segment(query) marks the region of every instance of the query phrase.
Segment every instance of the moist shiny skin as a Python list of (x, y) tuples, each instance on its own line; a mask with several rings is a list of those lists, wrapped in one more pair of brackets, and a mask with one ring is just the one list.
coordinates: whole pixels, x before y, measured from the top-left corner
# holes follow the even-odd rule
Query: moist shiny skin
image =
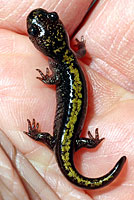
[[(45, 84), (56, 84), (56, 92), (57, 106), (54, 124), (53, 132), (53, 136), (48, 133), (39, 131), (39, 123), (36, 124), (34, 118), (32, 124), (28, 118), (28, 132), (24, 132), (32, 138), (45, 144), (52, 150), (54, 151), (59, 167), (66, 178), (72, 183), (79, 187), (86, 189), (96, 189), (104, 186), (112, 182), (117, 176), (121, 170), (125, 162), (126, 158), (125, 156), (121, 157), (112, 170), (105, 175), (101, 177), (97, 178), (90, 178), (82, 176), (77, 170), (74, 164), (73, 159), (74, 152), (83, 147), (90, 148), (94, 148), (105, 138), (99, 139), (98, 129), (96, 129), (95, 134), (95, 138), (88, 131), (89, 138), (81, 138), (80, 136), (85, 118), (87, 110), (87, 90), (85, 78), (82, 70), (77, 60), (76, 55), (70, 48), (67, 34), (63, 25), (58, 16), (56, 12), (48, 12), (40, 8), (34, 10), (28, 15), (27, 20), (27, 24), (28, 34), (30, 39), (38, 50), (40, 51), (45, 55), (49, 57), (49, 65), (53, 75), (49, 75), (49, 71), (47, 68), (45, 76), (38, 68), (37, 70), (41, 76), (36, 78), (40, 80)], [(83, 46), (79, 45), (80, 42), (77, 40), (79, 47), (83, 49), (84, 43), (82, 41)]]

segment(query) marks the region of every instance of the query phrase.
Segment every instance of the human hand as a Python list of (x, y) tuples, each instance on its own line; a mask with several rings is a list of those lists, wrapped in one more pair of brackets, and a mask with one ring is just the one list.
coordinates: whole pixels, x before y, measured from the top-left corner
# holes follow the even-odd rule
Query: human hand
[[(131, 200), (133, 196), (132, 182), (133, 172), (131, 168), (131, 176), (129, 167), (126, 175), (126, 165), (123, 169), (120, 176), (111, 184), (103, 189), (95, 191), (86, 191), (87, 195), (69, 183), (60, 172), (56, 163), (53, 153), (47, 147), (35, 142), (22, 133), (27, 129), (26, 119), (36, 118), (40, 123), (42, 131), (53, 133), (53, 123), (56, 103), (55, 98), (55, 87), (46, 86), (39, 82), (35, 77), (39, 74), (34, 70), (39, 67), (43, 72), (48, 65), (46, 58), (34, 48), (27, 36), (26, 29), (26, 17), (30, 11), (41, 6), (47, 10), (56, 10), (71, 36), (80, 23), (89, 5), (89, 1), (83, 3), (83, 1), (71, 1), (71, 3), (64, 1), (50, 5), (50, 2), (37, 2), (31, 6), (27, 2), (17, 1), (15, 5), (13, 1), (7, 2), (5, 1), (0, 4), (7, 6), (0, 10), (1, 19), (0, 23), (1, 29), (1, 52), (1, 61), (0, 65), (1, 73), (1, 104), (0, 108), (1, 114), (1, 127), (5, 132), (17, 149), (23, 153), (32, 163), (47, 182), (60, 197), (62, 199), (88, 199), (92, 196), (94, 199), (105, 198), (114, 199), (124, 199), (129, 196)], [(112, 2), (100, 1), (90, 15), (75, 37), (80, 38), (83, 34), (86, 41), (87, 52), (90, 56), (91, 65), (83, 59), (82, 66), (93, 89), (89, 93), (89, 106), (86, 126), (89, 126), (89, 130), (93, 133), (95, 128), (99, 128), (100, 137), (106, 137), (104, 142), (97, 151), (91, 152), (85, 149), (76, 153), (75, 159), (76, 167), (80, 170), (82, 174), (91, 177), (97, 177), (104, 174), (112, 168), (117, 161), (122, 155), (126, 155), (129, 161), (129, 166), (132, 166), (133, 161), (132, 156), (133, 148), (132, 144), (133, 138), (133, 87), (133, 40), (133, 33), (132, 24), (134, 16), (133, 12), (134, 3), (129, 0), (126, 7), (123, 0), (119, 1), (112, 0)], [(38, 185), (38, 177), (35, 181), (36, 185), (43, 189), (42, 184)], [(39, 197), (43, 199), (39, 188)], [(27, 182), (32, 186), (32, 179)], [(15, 180), (10, 176), (14, 184)]]

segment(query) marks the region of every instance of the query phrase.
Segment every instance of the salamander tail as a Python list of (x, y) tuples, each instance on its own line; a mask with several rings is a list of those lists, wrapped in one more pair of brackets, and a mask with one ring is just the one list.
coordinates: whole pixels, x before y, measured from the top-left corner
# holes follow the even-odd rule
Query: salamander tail
[(121, 170), (126, 160), (126, 156), (121, 157), (120, 159), (113, 168), (112, 170), (105, 175), (101, 177), (97, 178), (91, 178), (85, 177), (80, 174), (77, 171), (74, 166), (70, 166), (70, 171), (67, 173), (69, 174), (65, 173), (64, 173), (69, 181), (71, 181), (71, 182), (79, 187), (86, 189), (96, 189), (107, 185), (113, 181), (117, 177)]

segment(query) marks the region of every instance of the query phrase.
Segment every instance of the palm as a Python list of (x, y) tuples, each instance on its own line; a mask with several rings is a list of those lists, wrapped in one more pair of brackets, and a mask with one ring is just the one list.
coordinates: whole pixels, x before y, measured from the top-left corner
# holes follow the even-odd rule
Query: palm
[[(29, 177), (29, 165), (24, 165), (26, 176), (22, 175), (23, 160), (22, 156), (16, 157), (20, 154), (15, 154), (16, 160), (10, 158), (9, 162), (5, 164), (5, 154), (1, 151), (3, 166), (9, 166), (13, 170), (12, 166), (10, 166), (10, 162), (16, 162), (19, 158), (20, 168), (15, 164), (14, 170), (19, 170), (20, 175), (30, 184), (29, 194), (33, 189), (42, 200), (46, 194), (43, 196), (40, 190), (42, 190), (46, 181), (62, 199), (71, 199), (75, 197), (75, 199), (89, 199), (90, 195), (95, 199), (99, 199), (100, 195), (102, 199), (126, 199), (126, 195), (130, 200), (134, 195), (132, 185), (133, 169), (129, 175), (129, 167), (126, 173), (126, 165), (117, 180), (104, 189), (95, 191), (87, 191), (88, 195), (84, 194), (82, 190), (79, 190), (69, 183), (61, 174), (56, 163), (53, 153), (45, 146), (40, 145), (23, 134), (23, 131), (27, 129), (27, 125), (26, 118), (35, 119), (40, 122), (41, 130), (52, 133), (56, 102), (55, 97), (55, 86), (51, 87), (43, 84), (35, 78), (39, 74), (34, 70), (38, 68), (45, 72), (45, 69), (48, 65), (47, 59), (38, 52), (31, 43), (26, 34), (26, 26), (25, 22), (27, 14), (33, 9), (41, 6), (46, 9), (53, 10), (57, 4), (57, 1), (51, 8), (48, 2), (44, 7), (38, 3), (32, 7), (28, 8), (27, 2), (16, 1), (20, 3), (19, 8), (14, 8), (12, 4), (7, 7), (11, 9), (10, 15), (6, 5), (0, 13), (2, 19), (0, 22), (1, 30), (0, 34), (1, 38), (0, 42), (1, 60), (0, 64), (1, 74), (0, 72), (1, 88), (0, 110), (1, 114), (0, 125), (17, 149), (23, 153), (33, 164), (44, 178), (44, 181), (36, 171), (32, 170), (33, 176)], [(129, 166), (133, 163), (132, 157), (133, 147), (132, 143), (133, 139), (133, 121), (134, 117), (133, 110), (134, 106), (133, 83), (134, 72), (133, 67), (134, 63), (133, 58), (134, 51), (133, 44), (133, 23), (134, 15), (132, 11), (134, 8), (134, 2), (129, 0), (125, 6), (123, 0), (119, 1), (113, 0), (108, 3), (105, 1), (98, 4), (86, 22), (75, 37), (80, 38), (83, 34), (86, 41), (86, 47), (90, 57), (86, 63), (84, 59), (82, 65), (86, 72), (89, 83), (89, 106), (86, 126), (93, 133), (96, 128), (99, 128), (100, 137), (105, 137), (103, 144), (94, 152), (85, 149), (76, 153), (75, 160), (76, 165), (83, 175), (90, 177), (97, 177), (108, 172), (111, 168), (122, 155), (126, 155), (129, 161)], [(76, 5), (76, 1), (72, 1), (70, 6), (69, 2), (66, 0), (56, 9), (60, 14), (62, 20), (70, 35), (74, 32), (86, 12), (89, 2)], [(27, 195), (27, 193), (21, 184), (18, 176), (17, 180), (9, 173), (8, 177), (11, 181), (6, 183), (8, 187), (15, 182), (17, 182), (19, 193), (18, 197), (20, 197), (20, 193)], [(9, 146), (7, 144), (3, 147), (7, 150)], [(7, 169), (4, 167), (4, 171), (7, 176)], [(67, 9), (63, 13), (63, 7)], [(88, 130), (85, 128), (85, 136)], [(55, 195), (53, 198), (58, 199)], [(33, 182), (36, 183), (33, 187)]]

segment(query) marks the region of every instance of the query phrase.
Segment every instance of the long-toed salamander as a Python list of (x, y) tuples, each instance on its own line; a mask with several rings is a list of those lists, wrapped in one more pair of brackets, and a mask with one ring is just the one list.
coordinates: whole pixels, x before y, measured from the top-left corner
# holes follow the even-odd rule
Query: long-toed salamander
[(41, 77), (36, 77), (41, 81), (46, 84), (55, 84), (56, 86), (57, 106), (54, 124), (53, 133), (53, 137), (48, 133), (39, 132), (39, 123), (36, 124), (34, 118), (32, 124), (28, 118), (28, 132), (24, 132), (32, 138), (45, 144), (52, 150), (54, 151), (59, 166), (62, 172), (69, 181), (78, 186), (85, 189), (94, 189), (102, 187), (107, 185), (115, 179), (121, 170), (125, 162), (126, 158), (125, 156), (121, 157), (120, 159), (113, 168), (110, 172), (103, 176), (98, 178), (90, 178), (82, 176), (76, 169), (74, 165), (73, 158), (74, 152), (83, 147), (90, 148), (94, 148), (101, 142), (103, 138), (99, 139), (98, 129), (96, 129), (95, 133), (95, 138), (88, 131), (89, 138), (81, 138), (79, 137), (81, 133), (85, 119), (87, 108), (87, 90), (86, 83), (83, 72), (77, 60), (75, 53), (71, 50), (69, 45), (68, 36), (63, 25), (58, 16), (56, 12), (48, 12), (45, 10), (40, 8), (34, 10), (28, 15), (27, 20), (27, 26), (29, 37), (37, 49), (45, 55), (49, 57), (49, 64), (53, 74), (49, 76), (49, 71), (47, 68), (45, 76), (39, 69), (36, 70), (40, 73)]

